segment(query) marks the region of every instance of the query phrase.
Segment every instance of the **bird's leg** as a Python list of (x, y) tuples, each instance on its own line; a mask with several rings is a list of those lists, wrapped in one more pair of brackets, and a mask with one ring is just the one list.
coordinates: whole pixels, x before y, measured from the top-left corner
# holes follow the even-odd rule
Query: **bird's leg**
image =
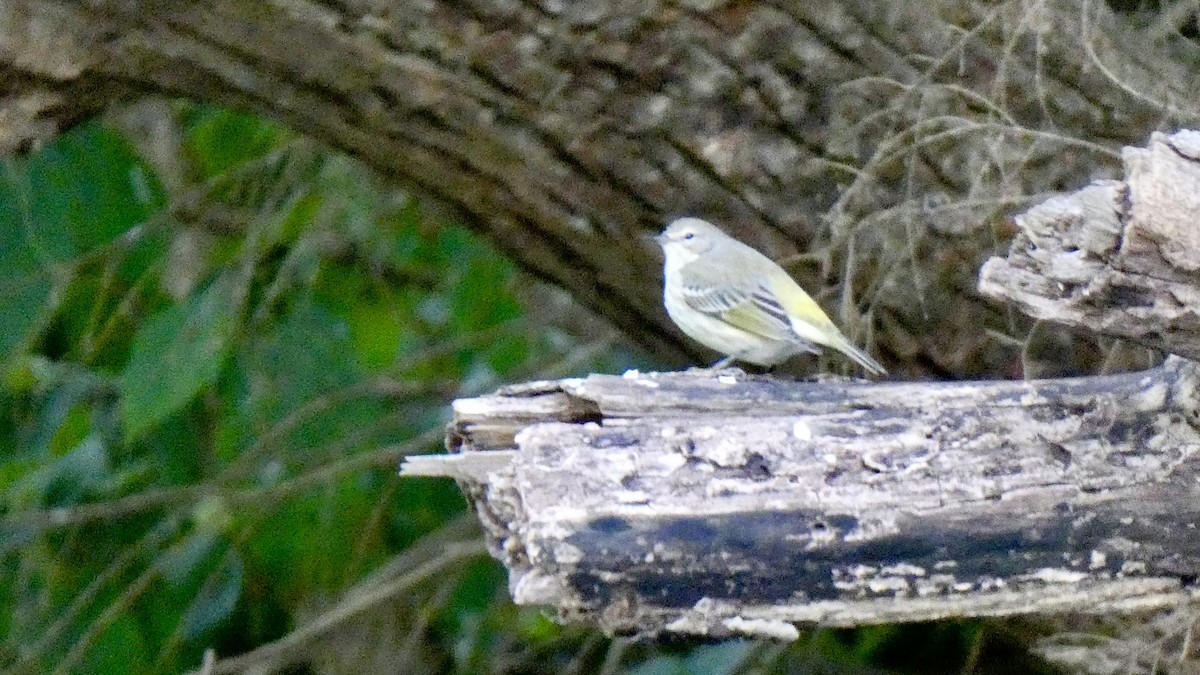
[(712, 372), (720, 371), (726, 368), (736, 360), (736, 356), (726, 356), (705, 370)]
[(707, 367), (696, 367), (688, 368), (689, 372), (694, 372), (700, 374), (713, 374), (721, 372), (728, 369), (729, 365), (736, 360), (736, 356), (728, 356), (718, 361), (712, 365)]

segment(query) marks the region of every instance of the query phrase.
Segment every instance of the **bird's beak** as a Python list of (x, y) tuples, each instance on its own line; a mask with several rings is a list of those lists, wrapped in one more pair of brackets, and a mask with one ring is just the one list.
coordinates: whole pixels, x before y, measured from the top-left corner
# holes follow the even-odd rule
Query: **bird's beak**
[(667, 242), (667, 238), (665, 233), (661, 233), (656, 235), (652, 235), (650, 238), (654, 241), (661, 246), (665, 245)]

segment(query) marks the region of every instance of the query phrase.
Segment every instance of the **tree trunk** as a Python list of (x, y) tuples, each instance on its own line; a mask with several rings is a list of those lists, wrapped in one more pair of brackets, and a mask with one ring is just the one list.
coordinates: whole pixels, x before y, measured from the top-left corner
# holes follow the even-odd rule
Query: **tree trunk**
[(679, 335), (660, 306), (658, 251), (642, 238), (682, 212), (708, 217), (778, 259), (798, 250), (816, 251), (815, 264), (794, 270), (855, 338), (874, 334), (889, 362), (905, 372), (961, 375), (1003, 369), (1015, 354), (984, 332), (1021, 333), (1003, 314), (965, 293), (1009, 209), (1049, 190), (1075, 185), (1115, 167), (1115, 148), (1165, 124), (1195, 119), (1200, 77), (1165, 34), (1133, 26), (1091, 0), (1054, 0), (1048, 4), (899, 1), (820, 4), (704, 1), (652, 2), (516, 3), (507, 0), (358, 2), (113, 0), (87, 3), (17, 0), (0, 6), (0, 149), (27, 149), (117, 100), (148, 92), (188, 96), (266, 113), (358, 157), (476, 228), (526, 270), (565, 288), (653, 354), (673, 363), (711, 358)]

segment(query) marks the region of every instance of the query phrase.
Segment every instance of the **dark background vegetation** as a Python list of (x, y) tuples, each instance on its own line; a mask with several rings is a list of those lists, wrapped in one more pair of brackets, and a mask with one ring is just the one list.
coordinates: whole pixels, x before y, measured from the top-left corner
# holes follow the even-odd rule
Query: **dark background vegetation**
[[(1040, 637), (1078, 624), (970, 621), (843, 630), (811, 628), (792, 646), (749, 641), (646, 644), (615, 640), (510, 604), (502, 568), (487, 557), (466, 505), (451, 481), (396, 478), (399, 456), (438, 451), (450, 401), (516, 381), (702, 362), (712, 356), (678, 337), (658, 304), (658, 253), (643, 237), (684, 211), (709, 216), (786, 263), (848, 332), (903, 378), (1023, 377), (1139, 367), (1157, 358), (1141, 350), (1028, 322), (977, 297), (972, 280), (981, 259), (1004, 248), (1014, 229), (1008, 214), (1044, 195), (1118, 173), (1119, 145), (1200, 118), (1184, 72), (1200, 72), (1194, 3), (1109, 8), (1085, 4), (898, 4), (887, 19), (866, 19), (875, 3), (823, 9), (828, 25), (782, 3), (683, 3), (640, 10), (630, 29), (610, 2), (607, 17), (564, 20), (571, 42), (547, 37), (529, 66), (511, 55), (549, 10), (500, 15), (497, 3), (432, 3), (429, 16), (337, 6), (361, 25), (408, 27), (459, 40), (381, 41), (381, 50), (427, 59), (420, 81), (373, 79), (360, 63), (302, 40), (249, 40), (240, 68), (312, 87), (251, 93), (245, 79), (210, 80), (198, 74), (208, 63), (163, 62), (195, 47), (167, 38), (228, 36), (228, 48), (258, 16), (222, 1), (198, 19), (167, 3), (93, 3), (123, 42), (72, 18), (72, 3), (15, 3), (33, 14), (51, 6), (50, 25), (93, 51), (41, 46), (39, 67), (17, 57), (35, 41), (0, 48), (3, 109), (59, 95), (24, 127), (9, 116), (0, 189), (0, 670), (26, 673), (237, 672), (250, 667), (297, 672), (512, 673), (1051, 672), (1028, 648)], [(271, 69), (270, 48), (297, 60), (323, 54), (330, 71)], [(823, 34), (821, 69), (802, 62), (802, 39), (780, 25)], [(856, 47), (841, 11), (874, 30), (869, 47)], [(794, 370), (841, 369), (843, 361), (806, 359)], [(1104, 642), (1123, 628), (1087, 625), (1088, 640)], [(654, 118), (657, 95), (684, 111)], [(582, 84), (556, 85), (555, 73), (573, 68)], [(760, 8), (773, 9), (787, 21), (754, 23)], [(347, 92), (381, 97), (376, 110)], [(1, 32), (20, 24), (0, 12)], [(563, 44), (596, 47), (582, 57)]]

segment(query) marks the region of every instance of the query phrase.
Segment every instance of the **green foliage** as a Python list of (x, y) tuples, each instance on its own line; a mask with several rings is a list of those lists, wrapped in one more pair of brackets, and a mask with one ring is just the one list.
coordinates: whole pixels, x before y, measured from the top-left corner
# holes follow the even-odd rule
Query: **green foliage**
[[(512, 267), (458, 226), (429, 222), (410, 199), (378, 184), (366, 169), (253, 117), (201, 106), (178, 106), (174, 113), (185, 183), (168, 192), (154, 167), (167, 164), (102, 122), (87, 123), (35, 155), (5, 163), (0, 178), (0, 364), (0, 576), (0, 668), (26, 672), (156, 672), (196, 667), (208, 647), (225, 657), (278, 638), (375, 569), (462, 513), (463, 499), (448, 481), (397, 481), (393, 470), (400, 454), (436, 450), (449, 396), (498, 383), (512, 369), (559, 354), (520, 321), (524, 311), (511, 291)], [(493, 562), (478, 560), (467, 595), (456, 597), (439, 623), (484, 614), (502, 599), (503, 580)]]
[(92, 255), (163, 207), (163, 194), (159, 185), (117, 134), (99, 125), (89, 125), (74, 132), (27, 160), (0, 165), (0, 185), (0, 248), (0, 354), (8, 353), (25, 340), (52, 315), (57, 296), (70, 279), (75, 262)]
[(156, 426), (167, 416), (177, 411), (214, 382), (222, 370), (234, 338), (237, 309), (232, 285), (218, 281), (202, 292), (186, 299), (184, 303), (168, 307), (147, 320), (134, 336), (131, 352), (120, 379), (121, 418), (127, 435), (133, 438)]
[[(509, 379), (575, 374), (543, 369), (576, 345), (527, 322), (510, 264), (460, 226), (430, 220), (412, 199), (383, 185), (365, 168), (255, 117), (180, 103), (169, 120), (179, 145), (164, 158), (161, 144), (126, 138), (105, 122), (86, 123), (37, 154), (3, 164), (0, 190), (0, 579), (0, 669), (15, 672), (151, 673), (197, 668), (210, 648), (220, 659), (242, 654), (333, 616), (340, 618), (300, 653), (314, 670), (365, 671), (370, 659), (395, 672), (589, 672), (726, 673), (787, 669), (799, 654), (820, 653), (821, 662), (859, 664), (886, 661), (904, 632), (818, 633), (791, 651), (749, 642), (651, 647), (610, 641), (583, 629), (558, 627), (539, 612), (511, 606), (502, 569), (478, 552), (478, 532), (462, 527), (463, 499), (451, 481), (396, 479), (398, 456), (438, 450), (449, 398), (490, 389)], [(404, 581), (358, 614), (340, 615), (336, 608), (386, 587)], [(581, 363), (580, 371), (617, 368), (611, 363)]]

